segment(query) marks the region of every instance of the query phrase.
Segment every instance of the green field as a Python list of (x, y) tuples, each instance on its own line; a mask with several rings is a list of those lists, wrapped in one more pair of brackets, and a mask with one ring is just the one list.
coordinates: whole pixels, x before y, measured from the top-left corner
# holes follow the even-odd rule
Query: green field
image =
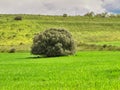
[(16, 53), (12, 54), (6, 53), (0, 53), (0, 90), (120, 90), (120, 52), (98, 51), (95, 51), (91, 52), (81, 52), (77, 53), (73, 56), (58, 57), (50, 58), (46, 58), (40, 57), (42, 58), (37, 58), (32, 55), (28, 53)]
[[(59, 16), (54, 16), (32, 15), (7, 15), (1, 14), (0, 17), (0, 90), (120, 90), (120, 33), (120, 17), (110, 17), (106, 18), (102, 17), (72, 16), (65, 17)], [(41, 57), (39, 58), (34, 56), (29, 53), (32, 43), (32, 39), (36, 33), (41, 32), (50, 28), (63, 28), (69, 30), (73, 36), (75, 40), (77, 48), (75, 49), (77, 50), (76, 54), (71, 56), (57, 57), (45, 58), (47, 57)], [(22, 21), (17, 21), (13, 19), (17, 16), (22, 16)], [(16, 51), (16, 53), (8, 53), (13, 47)]]
[[(67, 18), (60, 16), (52, 16), (34, 15), (0, 15), (0, 52), (5, 52), (9, 50), (10, 48), (14, 48), (18, 51), (30, 51), (30, 49), (32, 42), (32, 38), (33, 38), (35, 34), (50, 28), (64, 28), (70, 31), (72, 34), (77, 44), (81, 43), (99, 45), (104, 45), (104, 44), (120, 47), (120, 17), (110, 17), (108, 18), (98, 17), (72, 16), (65, 17)], [(15, 21), (14, 18), (17, 16), (22, 16), (23, 20), (19, 21)], [(88, 50), (89, 46), (81, 48), (78, 47), (78, 50)], [(92, 51), (93, 48), (90, 47)], [(97, 48), (96, 50), (101, 50)]]

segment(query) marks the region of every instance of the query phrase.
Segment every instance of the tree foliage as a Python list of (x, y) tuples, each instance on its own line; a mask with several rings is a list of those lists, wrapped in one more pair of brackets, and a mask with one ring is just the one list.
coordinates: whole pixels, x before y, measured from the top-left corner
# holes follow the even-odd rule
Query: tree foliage
[(39, 34), (35, 35), (34, 39), (33, 40), (33, 44), (32, 46), (31, 53), (35, 55), (44, 55), (49, 57), (60, 56), (68, 55), (76, 53), (75, 52), (75, 43), (73, 39), (71, 34), (67, 31), (63, 29), (56, 29), (52, 28), (52, 29), (47, 30)]
[(13, 19), (16, 20), (22, 20), (22, 17), (21, 16), (17, 16)]
[(67, 14), (63, 14), (63, 17), (67, 17), (68, 15)]
[(89, 12), (87, 13), (83, 16), (94, 17), (95, 15), (95, 13), (93, 12)]

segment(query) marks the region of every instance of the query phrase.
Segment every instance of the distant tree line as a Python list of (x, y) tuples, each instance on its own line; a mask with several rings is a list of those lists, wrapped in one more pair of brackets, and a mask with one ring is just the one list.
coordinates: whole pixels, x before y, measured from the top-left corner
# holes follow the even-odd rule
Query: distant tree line
[[(92, 12), (88, 12), (82, 16), (89, 17), (101, 17), (105, 18), (110, 17), (120, 17), (120, 14), (114, 14), (106, 12), (95, 14), (95, 13), (91, 11)], [(64, 14), (61, 16), (66, 17), (68, 16), (68, 14)], [(79, 16), (80, 16), (80, 15), (79, 14)]]
[(85, 14), (84, 15), (84, 16), (91, 17), (105, 17), (103, 18), (112, 17), (120, 17), (120, 14), (114, 14), (106, 12), (96, 14), (93, 12), (89, 12)]

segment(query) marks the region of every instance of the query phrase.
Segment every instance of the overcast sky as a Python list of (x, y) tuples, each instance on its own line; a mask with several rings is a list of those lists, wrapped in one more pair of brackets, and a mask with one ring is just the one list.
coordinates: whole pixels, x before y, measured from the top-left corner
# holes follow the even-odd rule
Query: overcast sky
[(4, 14), (8, 13), (7, 14), (37, 14), (54, 15), (59, 15), (65, 13), (69, 14), (70, 15), (82, 15), (88, 12), (92, 11), (96, 13), (108, 12), (115, 13), (120, 13), (120, 0), (0, 0), (0, 13)]

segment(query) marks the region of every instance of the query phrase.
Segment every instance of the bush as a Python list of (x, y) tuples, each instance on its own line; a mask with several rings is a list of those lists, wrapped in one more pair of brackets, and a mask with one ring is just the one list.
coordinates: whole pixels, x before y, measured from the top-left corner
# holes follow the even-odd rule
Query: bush
[(94, 12), (89, 12), (84, 15), (84, 16), (93, 17), (95, 16)]
[(101, 47), (106, 48), (108, 46), (105, 44)]
[(14, 48), (12, 48), (7, 52), (11, 53), (15, 53), (16, 49)]
[(67, 14), (63, 14), (63, 17), (67, 17), (68, 15)]
[(73, 39), (71, 34), (67, 31), (63, 29), (50, 29), (48, 30), (47, 30), (41, 33), (36, 35), (33, 40), (33, 44), (31, 49), (31, 53), (35, 55), (44, 55), (48, 57), (61, 56), (73, 54), (75, 53), (75, 43)]
[(22, 17), (21, 16), (17, 16), (13, 19), (16, 20), (22, 20)]

